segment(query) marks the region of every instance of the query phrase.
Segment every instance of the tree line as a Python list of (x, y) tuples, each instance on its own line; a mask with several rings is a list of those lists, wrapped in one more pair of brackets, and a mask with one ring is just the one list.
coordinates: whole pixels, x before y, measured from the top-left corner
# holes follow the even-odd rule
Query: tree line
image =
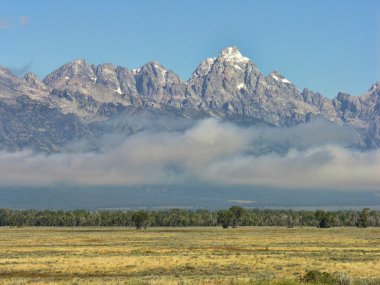
[(227, 210), (212, 211), (206, 210), (189, 210), (181, 209), (159, 210), (142, 210), (134, 211), (130, 210), (106, 211), (74, 210), (26, 210), (0, 209), (0, 226), (48, 226), (65, 227), (88, 226), (124, 226), (129, 227), (144, 228), (148, 226), (159, 227), (196, 226), (212, 227), (213, 226), (223, 226), (224, 228), (242, 226), (283, 226), (290, 227), (303, 226), (328, 227), (345, 226), (352, 227), (356, 226), (361, 227), (376, 227), (380, 226), (380, 212), (366, 208), (360, 211), (351, 210), (337, 211), (311, 211), (305, 210), (245, 209), (239, 206), (233, 206)]

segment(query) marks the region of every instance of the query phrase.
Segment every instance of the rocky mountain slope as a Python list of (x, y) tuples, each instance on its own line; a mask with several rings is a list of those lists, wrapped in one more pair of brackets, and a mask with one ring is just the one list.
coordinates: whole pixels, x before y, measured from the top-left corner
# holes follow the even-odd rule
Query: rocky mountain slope
[[(131, 70), (110, 64), (92, 65), (83, 60), (76, 60), (66, 64), (49, 74), (41, 82), (35, 75), (28, 73), (22, 78), (15, 77), (8, 69), (0, 67), (0, 147), (13, 150), (27, 147), (48, 152), (59, 151), (66, 145), (80, 138), (84, 138), (93, 143), (95, 148), (98, 137), (113, 130), (106, 124), (113, 118), (127, 118), (134, 117), (151, 119), (160, 116), (197, 119), (207, 117), (214, 117), (244, 125), (261, 124), (277, 127), (290, 127), (320, 118), (341, 125), (347, 125), (356, 129), (361, 137), (360, 147), (375, 148), (380, 146), (380, 82), (375, 83), (367, 92), (360, 96), (339, 93), (337, 97), (331, 100), (307, 89), (300, 90), (276, 70), (266, 76), (261, 73), (254, 63), (240, 53), (236, 47), (229, 47), (222, 50), (217, 58), (209, 58), (201, 62), (188, 81), (183, 81), (173, 72), (167, 69), (157, 62), (150, 62), (138, 69)], [(128, 120), (123, 120), (122, 130), (134, 131)]]

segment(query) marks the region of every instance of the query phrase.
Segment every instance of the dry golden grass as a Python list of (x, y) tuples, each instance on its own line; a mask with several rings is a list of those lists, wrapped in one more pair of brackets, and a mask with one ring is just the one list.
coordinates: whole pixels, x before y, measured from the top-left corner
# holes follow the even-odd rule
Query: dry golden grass
[(344, 272), (355, 278), (361, 277), (380, 278), (380, 228), (359, 229), (355, 228), (334, 228), (328, 229), (306, 228), (252, 227), (242, 227), (237, 229), (207, 228), (155, 228), (138, 231), (128, 228), (0, 228), (0, 284), (121, 284), (125, 283), (140, 284), (145, 280), (153, 284), (176, 284), (180, 282), (196, 284), (225, 284), (237, 279), (242, 280), (280, 278), (294, 279), (304, 274), (306, 270), (317, 270), (329, 272)]

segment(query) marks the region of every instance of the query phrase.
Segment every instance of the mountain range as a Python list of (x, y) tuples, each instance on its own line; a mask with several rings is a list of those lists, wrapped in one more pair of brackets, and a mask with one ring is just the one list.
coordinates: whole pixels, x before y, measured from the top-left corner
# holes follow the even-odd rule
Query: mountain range
[(174, 121), (181, 119), (190, 120), (212, 117), (242, 125), (262, 125), (270, 127), (290, 127), (318, 120), (324, 120), (337, 125), (351, 128), (357, 132), (359, 139), (351, 145), (363, 149), (372, 149), (380, 147), (380, 81), (374, 84), (360, 96), (353, 96), (341, 92), (332, 100), (306, 88), (301, 90), (276, 70), (264, 76), (252, 61), (242, 55), (236, 47), (227, 47), (216, 57), (202, 61), (188, 80), (184, 81), (172, 71), (154, 61), (132, 70), (110, 64), (92, 65), (83, 60), (75, 60), (60, 67), (41, 80), (30, 72), (20, 79), (4, 67), (0, 67), (0, 148), (13, 151), (28, 148), (49, 153), (58, 152), (74, 142), (85, 138), (90, 148), (99, 149), (99, 139), (108, 133), (121, 132), (127, 135), (139, 131), (140, 126), (135, 122), (143, 119), (152, 120), (162, 116)]

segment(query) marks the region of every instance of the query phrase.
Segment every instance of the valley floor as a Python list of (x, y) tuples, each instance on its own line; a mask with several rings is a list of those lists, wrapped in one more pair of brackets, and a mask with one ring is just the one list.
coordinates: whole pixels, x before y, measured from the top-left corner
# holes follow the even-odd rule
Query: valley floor
[[(308, 228), (254, 227), (242, 227), (234, 229), (210, 228), (149, 228), (145, 230), (137, 230), (130, 228), (39, 228), (0, 228), (0, 284), (184, 284), (257, 284), (258, 280), (267, 280), (263, 284), (296, 284), (298, 279), (310, 270), (340, 274), (352, 280), (373, 280), (369, 284), (380, 284), (375, 282), (380, 281), (380, 228), (332, 228), (328, 229)], [(272, 280), (291, 280), (285, 282)]]

